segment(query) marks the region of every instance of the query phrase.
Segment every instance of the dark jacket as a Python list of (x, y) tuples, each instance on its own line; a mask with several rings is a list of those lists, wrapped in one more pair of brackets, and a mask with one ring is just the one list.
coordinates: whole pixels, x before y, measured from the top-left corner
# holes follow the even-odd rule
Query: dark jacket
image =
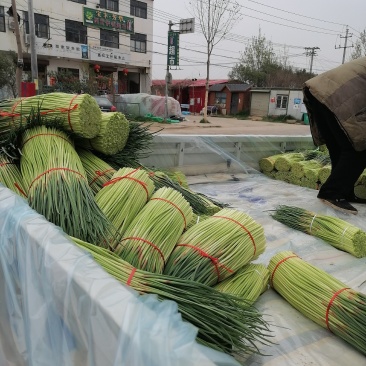
[(366, 56), (341, 65), (336, 68), (319, 75), (307, 81), (304, 87), (304, 102), (308, 110), (310, 125), (314, 143), (318, 146), (324, 143), (317, 127), (317, 120), (318, 116), (307, 96), (309, 93), (328, 108), (335, 116), (340, 126), (347, 136), (356, 151), (361, 151), (366, 150)]

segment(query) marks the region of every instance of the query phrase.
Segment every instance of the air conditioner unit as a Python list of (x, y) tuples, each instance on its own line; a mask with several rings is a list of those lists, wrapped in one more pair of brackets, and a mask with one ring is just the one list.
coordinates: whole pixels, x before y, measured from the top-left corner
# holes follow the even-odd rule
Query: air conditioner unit
[(30, 44), (30, 34), (26, 34), (25, 32), (24, 37), (24, 42), (26, 46), (29, 46)]
[(14, 18), (9, 18), (8, 25), (9, 30), (13, 30), (11, 31), (15, 30), (15, 23)]

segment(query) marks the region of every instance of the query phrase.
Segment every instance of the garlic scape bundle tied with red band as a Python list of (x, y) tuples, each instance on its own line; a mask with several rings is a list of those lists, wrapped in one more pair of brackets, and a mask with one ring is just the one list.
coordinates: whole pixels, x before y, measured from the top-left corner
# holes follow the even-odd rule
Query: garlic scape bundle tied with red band
[(80, 138), (75, 141), (76, 145), (85, 148), (95, 150), (106, 155), (113, 155), (121, 151), (125, 147), (129, 134), (129, 123), (124, 114), (117, 112), (102, 112), (101, 127), (97, 136), (91, 139)]
[(164, 274), (196, 281), (211, 286), (234, 274), (234, 273), (264, 252), (266, 242), (263, 227), (254, 221), (248, 214), (234, 209), (225, 208), (214, 215), (188, 229), (181, 237), (178, 243), (169, 258), (165, 267)]
[(53, 128), (48, 128), (44, 126), (39, 126), (25, 131), (22, 136), (21, 145), (22, 154), (20, 164), (29, 205), (53, 223), (59, 226), (68, 234), (80, 239), (106, 246), (110, 245), (107, 241), (114, 237), (115, 233), (112, 224), (103, 213), (94, 200), (93, 194), (88, 184), (84, 168), (71, 140), (65, 133)]
[(276, 220), (292, 228), (322, 239), (336, 248), (347, 252), (359, 258), (366, 257), (366, 232), (359, 228), (339, 218), (317, 213), (301, 208), (293, 206), (279, 205), (271, 216)]
[(366, 295), (351, 289), (351, 288), (324, 271), (310, 264), (303, 260), (294, 253), (290, 251), (284, 251), (277, 254), (271, 258), (268, 268), (270, 272), (270, 285), (296, 309), (319, 325), (327, 329), (347, 342), (366, 355)]
[(260, 353), (261, 345), (271, 345), (269, 325), (255, 308), (242, 303), (238, 297), (219, 292), (215, 289), (193, 281), (144, 271), (138, 269), (108, 250), (76, 239), (71, 238), (77, 245), (91, 254), (96, 262), (100, 264), (107, 272), (123, 284), (129, 286), (141, 294), (156, 294), (160, 300), (172, 300), (176, 302), (182, 319), (194, 325), (198, 329), (197, 338), (198, 342), (214, 349), (233, 355), (239, 355), (243, 356), (253, 353)]
[(13, 129), (16, 129), (27, 124), (27, 118), (33, 113), (38, 113), (42, 117), (51, 117), (56, 120), (61, 120), (64, 129), (77, 135), (86, 138), (93, 138), (97, 136), (101, 128), (101, 111), (95, 99), (87, 94), (50, 93), (31, 97), (2, 101), (0, 104), (0, 136), (6, 134)]
[(156, 273), (163, 273), (165, 265), (170, 255), (183, 232), (192, 219), (193, 215), (192, 208), (180, 193), (171, 188), (164, 187), (157, 190), (146, 205), (136, 216), (125, 232), (119, 246), (116, 251), (122, 258), (137, 268)]
[(269, 277), (269, 272), (265, 265), (250, 263), (239, 270), (232, 276), (214, 286), (215, 289), (221, 292), (236, 296), (242, 300), (243, 304), (253, 305), (260, 295), (268, 289)]
[(16, 193), (25, 198), (27, 197), (26, 189), (23, 182), (23, 178), (17, 164), (5, 154), (0, 154), (0, 183), (4, 185), (8, 188), (12, 190)]
[(122, 236), (132, 221), (147, 203), (154, 191), (155, 187), (148, 174), (143, 169), (123, 168), (114, 173), (110, 181), (104, 183), (103, 188), (95, 195), (95, 200), (98, 205), (117, 230), (119, 235)]
[(87, 150), (83, 149), (77, 149), (77, 152), (81, 160), (83, 166), (85, 170), (89, 185), (92, 190), (95, 194), (99, 192), (102, 189), (104, 184), (108, 182), (113, 176), (116, 172), (116, 170), (103, 160), (98, 157), (91, 152)]

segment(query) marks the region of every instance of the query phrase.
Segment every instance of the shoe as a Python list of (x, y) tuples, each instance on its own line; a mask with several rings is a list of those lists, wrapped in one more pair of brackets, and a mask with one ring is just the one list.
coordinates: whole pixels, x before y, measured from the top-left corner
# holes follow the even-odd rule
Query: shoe
[(366, 199), (360, 198), (355, 195), (354, 195), (350, 197), (346, 197), (348, 198), (346, 200), (351, 203), (366, 204)]
[(356, 214), (358, 213), (357, 209), (350, 204), (346, 199), (329, 199), (321, 198), (321, 199), (324, 203), (325, 204), (335, 209), (344, 213)]

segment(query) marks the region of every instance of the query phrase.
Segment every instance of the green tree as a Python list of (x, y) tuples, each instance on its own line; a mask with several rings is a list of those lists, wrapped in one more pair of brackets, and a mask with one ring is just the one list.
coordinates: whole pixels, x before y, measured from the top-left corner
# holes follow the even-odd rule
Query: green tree
[(355, 59), (366, 56), (366, 29), (361, 32), (359, 37), (355, 43), (353, 52), (351, 54), (351, 59)]
[(239, 62), (233, 68), (229, 75), (229, 79), (238, 80), (251, 84), (257, 87), (262, 87), (267, 86), (267, 80), (269, 75), (274, 74), (282, 67), (273, 49), (271, 42), (268, 42), (259, 30), (259, 36), (253, 36), (250, 42), (242, 53)]
[(112, 75), (103, 76), (96, 73), (90, 68), (82, 71), (81, 78), (77, 75), (73, 73), (68, 70), (57, 71), (57, 72), (52, 71), (47, 74), (53, 81), (53, 85), (46, 88), (44, 88), (44, 92), (54, 92), (56, 91), (68, 93), (87, 93), (95, 96), (102, 87), (110, 84), (111, 82)]
[(0, 51), (0, 89), (4, 88), (5, 94), (8, 94), (15, 98), (17, 95), (16, 79), (17, 57), (16, 53), (12, 51)]
[(229, 78), (233, 80), (238, 80), (259, 87), (272, 87), (301, 88), (306, 80), (312, 78), (315, 74), (307, 72), (305, 69), (297, 69), (289, 64), (286, 54), (279, 56), (275, 53), (272, 44), (266, 40), (265, 36), (259, 30), (259, 35), (253, 37), (241, 55), (239, 63), (237, 63), (229, 74)]

